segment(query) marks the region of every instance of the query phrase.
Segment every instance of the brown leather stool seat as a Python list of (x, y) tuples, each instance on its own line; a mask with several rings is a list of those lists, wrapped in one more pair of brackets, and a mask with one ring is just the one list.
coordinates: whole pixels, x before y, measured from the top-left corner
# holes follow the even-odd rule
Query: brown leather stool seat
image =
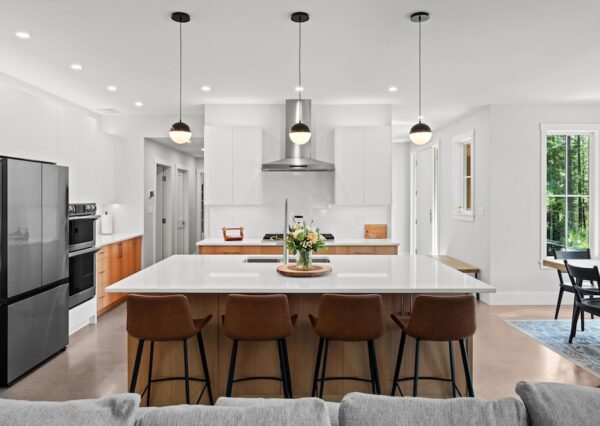
[[(174, 380), (185, 380), (186, 404), (190, 403), (189, 381), (199, 381), (205, 384), (196, 403), (199, 403), (206, 389), (210, 404), (214, 404), (202, 334), (202, 330), (211, 319), (212, 315), (199, 319), (193, 319), (187, 298), (183, 295), (152, 296), (131, 294), (127, 298), (127, 331), (130, 336), (139, 340), (130, 386), (130, 392), (135, 392), (141, 359), (145, 341), (150, 341), (150, 350), (148, 376), (148, 383), (141, 395), (147, 392), (147, 405), (150, 405), (151, 384), (155, 382)], [(154, 342), (166, 342), (168, 341), (179, 341), (183, 342), (184, 368), (184, 377), (175, 377), (156, 379), (152, 379), (152, 375), (154, 348)], [(195, 336), (197, 339), (204, 378), (195, 378), (189, 376), (187, 340)]]
[[(319, 397), (323, 399), (324, 383), (328, 380), (354, 380), (370, 382), (372, 387), (372, 393), (381, 394), (374, 340), (382, 336), (385, 331), (384, 327), (383, 304), (381, 296), (375, 294), (355, 295), (325, 294), (321, 296), (318, 313), (318, 317), (308, 314), (314, 330), (319, 337), (319, 343), (313, 380), (312, 397), (317, 396), (317, 384), (320, 382)], [(370, 368), (370, 379), (354, 377), (325, 377), (326, 371), (329, 341), (367, 342)], [(321, 359), (323, 364), (321, 369)]]
[[(297, 316), (290, 316), (288, 299), (284, 294), (266, 295), (250, 295), (232, 294), (226, 297), (225, 306), (225, 314), (223, 318), (223, 330), (226, 336), (233, 340), (227, 385), (226, 396), (231, 397), (233, 384), (240, 381), (255, 380), (275, 380), (282, 381), (284, 398), (292, 398), (292, 385), (287, 350), (286, 338), (292, 334)], [(238, 345), (239, 341), (277, 341), (281, 373), (281, 377), (271, 377), (259, 376), (234, 379)]]
[[(459, 341), (467, 385), (468, 396), (474, 396), (472, 380), (467, 355), (465, 340), (473, 336), (476, 330), (476, 318), (475, 299), (472, 295), (450, 296), (442, 296), (420, 295), (415, 298), (410, 319), (406, 320), (395, 314), (390, 315), (402, 331), (391, 396), (394, 396), (397, 388), (402, 393), (398, 381), (413, 380), (413, 396), (417, 396), (419, 379), (438, 380), (451, 382), (453, 396), (456, 396), (457, 388), (455, 380), (454, 357), (454, 350), (453, 341)], [(419, 377), (419, 353), (421, 341), (447, 341), (449, 349), (451, 378), (427, 377)], [(407, 335), (416, 339), (414, 377), (398, 378), (404, 350), (405, 340)]]

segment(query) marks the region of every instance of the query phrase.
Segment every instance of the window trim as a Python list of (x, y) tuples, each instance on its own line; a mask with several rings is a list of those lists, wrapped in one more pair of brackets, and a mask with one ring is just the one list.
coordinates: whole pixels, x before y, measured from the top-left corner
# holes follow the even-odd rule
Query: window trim
[[(471, 129), (452, 138), (453, 172), (453, 198), (452, 217), (457, 220), (473, 222), (475, 219), (475, 178), (476, 174), (475, 169), (475, 130)], [(464, 167), (463, 148), (468, 142), (471, 146), (471, 155), (470, 164), (471, 179), (470, 183), (471, 191), (471, 211), (459, 210), (457, 203), (462, 202), (458, 200), (464, 200), (464, 188), (463, 183), (464, 177), (463, 173)]]
[(599, 156), (600, 132), (600, 123), (540, 123), (540, 147), (541, 151), (540, 160), (540, 260), (539, 264), (542, 269), (550, 269), (547, 267), (543, 266), (543, 259), (547, 257), (546, 253), (547, 187), (547, 136), (554, 134), (580, 134), (584, 133), (590, 135), (589, 160), (589, 215), (590, 219), (589, 226), (589, 246), (592, 257), (597, 257), (599, 253), (598, 250), (600, 225), (598, 215), (600, 211), (599, 205), (600, 197), (598, 193), (600, 186), (598, 183), (600, 178), (600, 160)]

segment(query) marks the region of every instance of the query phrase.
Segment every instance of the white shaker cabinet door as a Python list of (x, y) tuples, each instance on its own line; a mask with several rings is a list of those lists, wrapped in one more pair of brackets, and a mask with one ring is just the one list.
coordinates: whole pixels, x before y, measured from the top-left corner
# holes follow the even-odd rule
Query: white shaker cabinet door
[(364, 186), (365, 184), (364, 201), (365, 205), (387, 205), (391, 204), (392, 177), (391, 170), (391, 127), (384, 126), (380, 127), (364, 127), (364, 133), (365, 137), (364, 142)]
[(335, 129), (335, 204), (340, 205), (360, 205), (364, 204), (364, 138), (364, 127), (343, 127)]
[(261, 204), (261, 185), (262, 147), (261, 129), (257, 127), (233, 127), (233, 146), (232, 161), (233, 181), (232, 196), (234, 204)]
[(205, 180), (205, 204), (210, 205), (225, 205), (233, 203), (233, 163), (232, 159), (233, 151), (233, 127), (229, 126), (205, 126), (205, 147), (204, 158)]

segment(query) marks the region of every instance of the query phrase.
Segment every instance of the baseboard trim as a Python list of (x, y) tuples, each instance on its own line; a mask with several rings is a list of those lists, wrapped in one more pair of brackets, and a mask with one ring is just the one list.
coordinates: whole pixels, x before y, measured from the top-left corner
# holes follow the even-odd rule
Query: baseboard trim
[[(539, 292), (501, 292), (485, 294), (481, 294), (481, 300), (490, 305), (556, 305), (558, 294), (558, 287), (555, 291)], [(571, 305), (573, 302), (573, 295), (570, 293), (564, 293), (562, 303), (564, 305)]]

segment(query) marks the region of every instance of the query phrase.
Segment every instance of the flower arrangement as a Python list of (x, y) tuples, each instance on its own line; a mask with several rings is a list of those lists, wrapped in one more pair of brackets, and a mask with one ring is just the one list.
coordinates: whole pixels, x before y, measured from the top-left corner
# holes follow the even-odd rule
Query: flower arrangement
[(296, 266), (299, 269), (307, 270), (312, 268), (312, 251), (317, 252), (326, 247), (325, 238), (319, 233), (319, 229), (313, 225), (313, 221), (309, 225), (304, 221), (290, 226), (288, 235), (286, 236), (285, 245), (292, 255), (298, 255)]

